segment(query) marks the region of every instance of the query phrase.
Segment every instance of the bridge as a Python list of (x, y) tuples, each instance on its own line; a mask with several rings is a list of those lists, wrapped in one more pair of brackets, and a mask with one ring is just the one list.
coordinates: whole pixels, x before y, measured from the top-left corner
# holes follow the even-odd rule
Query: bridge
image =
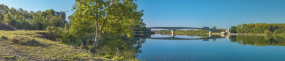
[[(198, 28), (192, 27), (147, 27), (149, 30), (154, 29), (167, 29), (172, 31), (172, 36), (173, 38), (175, 34), (175, 30), (182, 29), (197, 29), (208, 30), (210, 35), (211, 33), (211, 31), (224, 31), (226, 30), (213, 29), (209, 29), (209, 27)], [(230, 31), (225, 31), (228, 32)]]

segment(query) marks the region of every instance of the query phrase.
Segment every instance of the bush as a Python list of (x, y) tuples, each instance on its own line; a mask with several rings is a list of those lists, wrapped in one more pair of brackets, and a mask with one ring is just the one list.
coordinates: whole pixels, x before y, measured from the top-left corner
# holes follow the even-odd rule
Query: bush
[(53, 27), (48, 27), (50, 26), (46, 27), (46, 29), (48, 33), (47, 37), (48, 35), (48, 39), (49, 38), (53, 40), (57, 40), (56, 39), (61, 37), (61, 34), (64, 32), (60, 29), (62, 28), (51, 26)]
[(87, 35), (85, 34), (80, 35), (76, 35), (76, 33), (73, 33), (69, 31), (68, 31), (67, 27), (65, 30), (60, 30), (63, 28), (56, 27), (52, 27), (54, 26), (50, 27), (48, 26), (46, 29), (48, 33), (47, 37), (48, 35), (48, 39), (49, 38), (53, 40), (58, 42), (63, 43), (70, 45), (73, 45), (80, 46), (78, 45), (83, 43), (83, 39), (85, 41), (87, 39)]

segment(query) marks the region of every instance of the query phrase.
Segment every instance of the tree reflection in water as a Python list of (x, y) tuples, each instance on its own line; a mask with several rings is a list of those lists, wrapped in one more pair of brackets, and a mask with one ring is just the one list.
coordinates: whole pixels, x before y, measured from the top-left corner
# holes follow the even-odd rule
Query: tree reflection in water
[(123, 38), (119, 38), (110, 40), (106, 40), (99, 42), (98, 49), (97, 47), (97, 52), (94, 54), (101, 56), (105, 58), (113, 59), (126, 60), (138, 60), (135, 58), (139, 55), (136, 54), (142, 53), (141, 49), (139, 48), (141, 48), (143, 43), (146, 41), (146, 37), (121, 37)]
[(231, 42), (237, 42), (239, 44), (245, 45), (260, 46), (285, 46), (284, 38), (279, 37), (265, 36), (231, 36), (230, 38)]

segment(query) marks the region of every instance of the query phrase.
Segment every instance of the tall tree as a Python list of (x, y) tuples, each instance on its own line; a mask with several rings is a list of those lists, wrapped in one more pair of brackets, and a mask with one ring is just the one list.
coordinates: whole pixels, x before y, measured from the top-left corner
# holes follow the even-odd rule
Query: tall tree
[[(91, 50), (91, 51), (95, 52), (96, 51), (97, 43), (98, 42), (101, 35), (105, 30), (103, 29), (108, 29), (108, 31), (113, 31), (121, 35), (126, 35), (130, 36), (130, 35), (132, 32), (132, 30), (130, 30), (130, 26), (133, 24), (139, 24), (141, 20), (142, 15), (143, 15), (142, 11), (137, 11), (137, 7), (136, 2), (135, 4), (133, 0), (108, 0), (110, 1), (102, 0), (76, 0), (76, 6), (72, 7), (75, 11), (73, 17), (74, 15), (73, 21), (70, 27), (74, 29), (70, 31), (78, 31), (78, 28), (76, 27), (85, 26), (91, 26), (94, 24), (96, 29), (95, 36), (95, 40), (94, 45)], [(84, 24), (86, 23), (90, 25), (88, 25)], [(93, 24), (90, 24), (91, 23)]]

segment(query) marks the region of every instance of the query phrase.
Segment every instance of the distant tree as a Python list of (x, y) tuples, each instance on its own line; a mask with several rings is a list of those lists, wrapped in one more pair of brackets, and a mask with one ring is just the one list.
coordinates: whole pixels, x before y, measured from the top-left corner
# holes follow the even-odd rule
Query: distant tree
[(4, 22), (7, 24), (9, 24), (11, 22), (12, 18), (9, 14), (5, 14), (4, 18)]
[(67, 21), (65, 19), (66, 13), (63, 11), (58, 12), (53, 10), (54, 9), (47, 10), (42, 12), (40, 11), (35, 12), (31, 11), (28, 11), (21, 8), (17, 9), (16, 9), (12, 7), (9, 10), (9, 7), (3, 4), (0, 4), (0, 22), (3, 22), (9, 25), (11, 25), (18, 29), (36, 30), (43, 30), (48, 26), (52, 26), (61, 27), (63, 28), (65, 23), (67, 23)]
[(230, 32), (233, 33), (237, 33), (236, 30), (237, 27), (235, 26), (231, 26), (231, 28)]
[(216, 29), (216, 26), (214, 26), (210, 29)]
[(267, 35), (272, 35), (272, 32), (268, 30), (266, 30), (263, 32)]

